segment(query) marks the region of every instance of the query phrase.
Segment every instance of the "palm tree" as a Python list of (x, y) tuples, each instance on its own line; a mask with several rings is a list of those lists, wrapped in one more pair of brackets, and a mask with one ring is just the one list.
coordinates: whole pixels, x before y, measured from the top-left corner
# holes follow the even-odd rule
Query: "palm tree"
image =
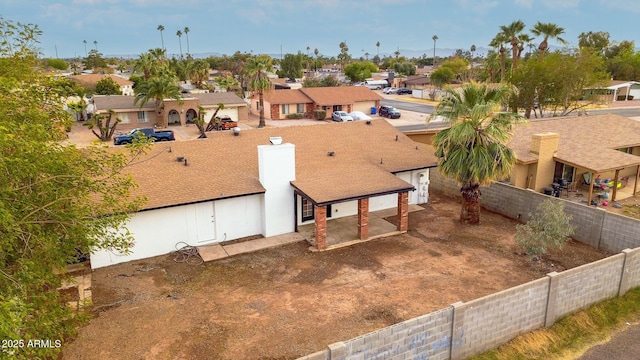
[(444, 175), (455, 180), (461, 185), (462, 205), (460, 219), (461, 223), (480, 224), (480, 186), (485, 185), (508, 176), (515, 161), (515, 154), (506, 144), (516, 123), (524, 120), (520, 114), (508, 112), (496, 112), (515, 92), (515, 88), (509, 85), (500, 85), (496, 87), (471, 82), (463, 85), (460, 91), (447, 86), (442, 100), (436, 108), (430, 119), (440, 116), (450, 123), (450, 127), (438, 133), (434, 139), (435, 154), (439, 158), (438, 169)]
[(98, 51), (98, 49), (97, 44), (98, 44), (97, 40), (94, 40), (93, 43), (95, 47), (95, 50)]
[(498, 33), (492, 40), (492, 41), (488, 44), (496, 49), (500, 56), (500, 62), (501, 76), (500, 81), (502, 82), (506, 80), (506, 59), (505, 61), (506, 54), (506, 50), (503, 44), (507, 42), (507, 38), (502, 33)]
[(436, 43), (438, 39), (438, 37), (437, 35), (433, 35), (432, 39), (434, 42), (433, 56), (432, 67), (435, 68), (436, 62)]
[(85, 52), (85, 57), (87, 57), (88, 56), (87, 47), (86, 48), (87, 44), (87, 41), (85, 40), (83, 40)]
[(143, 77), (145, 81), (151, 77), (153, 69), (156, 64), (156, 61), (152, 54), (148, 52), (141, 54), (134, 64), (134, 71), (139, 71), (143, 73)]
[(518, 49), (521, 42), (520, 38), (523, 34), (521, 33), (524, 31), (525, 25), (521, 20), (517, 20), (506, 26), (504, 25), (500, 26), (501, 31), (500, 33), (503, 38), (511, 45), (512, 55), (512, 74), (516, 71), (517, 67), (517, 63), (519, 59), (518, 54)]
[(368, 58), (370, 54), (367, 52), (365, 54), (364, 52), (365, 58), (368, 62)]
[(134, 101), (134, 105), (139, 103), (140, 108), (147, 104), (151, 100), (155, 100), (155, 110), (157, 115), (162, 116), (162, 125), (166, 127), (167, 125), (166, 121), (167, 119), (164, 113), (164, 99), (174, 99), (181, 100), (181, 93), (179, 88), (176, 84), (173, 77), (165, 76), (154, 76), (136, 86), (136, 93)]
[(542, 23), (538, 21), (531, 31), (534, 35), (539, 36), (543, 36), (543, 41), (539, 44), (538, 48), (539, 52), (539, 56), (542, 57), (548, 48), (548, 38), (556, 39), (559, 43), (564, 44), (568, 42), (559, 36), (565, 32), (565, 29), (556, 25), (552, 23)]
[(176, 33), (176, 35), (177, 35), (179, 39), (180, 53), (180, 58), (182, 59), (183, 57), (181, 45), (181, 41), (182, 31), (178, 30)]
[(259, 128), (265, 127), (264, 110), (264, 92), (271, 88), (272, 84), (266, 73), (272, 70), (271, 58), (265, 55), (263, 56), (249, 58), (245, 67), (245, 71), (247, 72), (249, 81), (249, 88), (254, 91), (257, 91), (259, 95)]
[(314, 54), (316, 58), (316, 62), (315, 60), (314, 65), (315, 71), (317, 71), (318, 59), (319, 51), (316, 47), (314, 50)]
[(190, 52), (189, 41), (188, 34), (190, 31), (189, 27), (185, 27), (184, 29), (184, 33), (186, 37), (187, 43), (187, 53), (189, 56)]
[(377, 51), (378, 59), (379, 57), (379, 52), (380, 42), (378, 41), (376, 43)]
[(162, 33), (165, 29), (163, 25), (158, 25), (157, 30), (161, 31), (160, 32), (161, 38), (162, 49), (165, 49), (164, 44), (163, 37), (163, 33)]
[(476, 52), (476, 48), (475, 44), (472, 44), (470, 48), (471, 56), (470, 62), (471, 68), (473, 68), (474, 56), (475, 50)]

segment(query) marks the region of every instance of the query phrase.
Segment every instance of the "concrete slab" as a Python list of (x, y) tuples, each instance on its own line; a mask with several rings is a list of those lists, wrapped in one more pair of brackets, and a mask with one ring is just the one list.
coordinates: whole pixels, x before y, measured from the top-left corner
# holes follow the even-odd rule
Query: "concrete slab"
[(299, 233), (291, 233), (270, 237), (236, 243), (222, 246), (229, 256), (266, 249), (304, 240), (305, 238)]
[(229, 255), (220, 244), (212, 244), (210, 245), (198, 246), (197, 249), (200, 256), (203, 260), (205, 262), (221, 259), (229, 256)]

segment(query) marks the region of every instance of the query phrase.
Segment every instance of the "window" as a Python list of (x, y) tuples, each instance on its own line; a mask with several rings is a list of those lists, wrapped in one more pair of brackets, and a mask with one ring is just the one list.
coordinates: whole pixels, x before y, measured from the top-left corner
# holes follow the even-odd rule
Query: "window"
[(289, 114), (289, 106), (288, 104), (285, 104), (281, 105), (281, 111), (282, 115), (286, 115)]
[(628, 154), (632, 154), (632, 152), (633, 148), (631, 147), (627, 147), (618, 149), (620, 151)]
[(312, 220), (314, 219), (314, 207), (311, 201), (303, 197), (302, 200), (302, 222)]
[(573, 182), (575, 173), (575, 169), (573, 166), (558, 162), (556, 162), (556, 165), (554, 173), (554, 181), (559, 181), (560, 179), (564, 179), (568, 182)]
[(131, 122), (129, 118), (129, 114), (127, 113), (119, 113), (121, 114), (116, 114), (116, 117), (120, 119), (122, 124), (130, 124)]
[(149, 122), (148, 116), (146, 111), (138, 111), (137, 113), (138, 123), (145, 123)]
[(296, 112), (299, 113), (305, 113), (305, 104), (297, 104), (297, 108)]

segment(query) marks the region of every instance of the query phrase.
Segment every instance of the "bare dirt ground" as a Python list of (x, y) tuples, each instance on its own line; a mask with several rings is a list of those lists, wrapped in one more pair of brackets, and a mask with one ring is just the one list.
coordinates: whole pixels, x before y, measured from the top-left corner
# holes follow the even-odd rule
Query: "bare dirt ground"
[(516, 223), (501, 216), (484, 211), (481, 226), (462, 226), (457, 221), (460, 208), (458, 201), (433, 193), (424, 211), (410, 213), (410, 230), (405, 234), (372, 241), (328, 252), (312, 253), (303, 242), (195, 266), (174, 262), (170, 255), (122, 264), (96, 270), (93, 276), (94, 319), (80, 331), (78, 337), (64, 346), (63, 359), (292, 359), (324, 349), (328, 344), (349, 339), (395, 323), (444, 308), (457, 301), (468, 301), (539, 278), (552, 271), (561, 271), (603, 258), (606, 254), (572, 241), (561, 251), (555, 251), (539, 263), (531, 263), (519, 250), (513, 240)]

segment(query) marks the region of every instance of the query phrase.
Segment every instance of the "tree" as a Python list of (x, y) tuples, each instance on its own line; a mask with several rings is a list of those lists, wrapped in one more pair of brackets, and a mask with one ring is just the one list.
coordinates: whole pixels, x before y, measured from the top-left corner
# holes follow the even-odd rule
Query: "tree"
[(122, 93), (120, 87), (112, 78), (107, 76), (98, 81), (95, 88), (95, 93), (99, 95), (121, 95)]
[(81, 99), (79, 101), (73, 102), (68, 104), (67, 107), (74, 112), (75, 117), (77, 121), (85, 121), (85, 113), (87, 109), (87, 105), (85, 101)]
[(183, 57), (181, 45), (181, 40), (182, 32), (183, 31), (179, 30), (176, 32), (176, 36), (177, 35), (179, 39), (180, 53), (180, 58), (182, 59)]
[(461, 223), (480, 224), (480, 186), (508, 176), (515, 161), (515, 154), (506, 144), (509, 139), (514, 126), (522, 117), (516, 113), (496, 111), (514, 94), (514, 88), (505, 84), (493, 87), (472, 82), (463, 85), (461, 89), (445, 88), (445, 94), (430, 118), (441, 117), (450, 123), (450, 127), (438, 133), (434, 139), (439, 171), (461, 184), (462, 206), (460, 217)]
[(293, 81), (297, 78), (302, 78), (303, 58), (302, 54), (299, 51), (298, 54), (285, 54), (284, 57), (280, 63), (280, 70), (276, 72), (278, 76), (282, 78), (286, 78)]
[(97, 44), (98, 44), (97, 40), (94, 40), (93, 43), (95, 47), (95, 50), (98, 51), (98, 49)]
[(339, 61), (340, 60), (341, 68), (344, 72), (345, 64), (348, 63), (351, 59), (351, 57), (348, 52), (349, 50), (348, 46), (347, 46), (346, 42), (342, 41), (344, 42), (340, 42), (339, 46), (340, 48), (340, 52), (338, 56)]
[(164, 44), (163, 37), (163, 33), (162, 33), (165, 29), (163, 25), (158, 25), (157, 29), (160, 33), (161, 37), (161, 45), (163, 50), (165, 49)]
[(50, 59), (52, 58), (44, 60), (46, 61), (46, 66), (49, 67), (53, 68), (57, 70), (64, 70), (68, 69), (69, 65), (67, 62), (61, 59)]
[(345, 75), (353, 82), (363, 81), (368, 78), (370, 78), (372, 73), (378, 70), (376, 65), (368, 61), (361, 61), (359, 62), (354, 62), (347, 65), (344, 70)]
[(248, 84), (250, 89), (257, 92), (259, 96), (259, 128), (265, 127), (264, 108), (264, 92), (272, 88), (272, 84), (266, 73), (272, 70), (272, 65), (271, 58), (266, 55), (256, 57), (252, 57), (247, 60), (246, 68), (245, 69), (248, 76), (249, 83)]
[(202, 59), (194, 60), (189, 60), (186, 71), (187, 75), (189, 79), (194, 85), (200, 89), (206, 88), (207, 82), (209, 78), (209, 67), (208, 62)]
[(473, 68), (474, 58), (474, 54), (477, 48), (476, 47), (473, 43), (470, 48), (471, 57), (470, 58), (470, 63), (472, 68)]
[(101, 69), (104, 69), (108, 67), (108, 65), (106, 61), (98, 51), (94, 49), (89, 51), (89, 55), (83, 60), (83, 65), (85, 69), (91, 69), (95, 72), (97, 72)]
[(432, 40), (434, 41), (433, 58), (432, 67), (436, 68), (435, 67), (436, 63), (436, 43), (438, 39), (439, 39), (437, 35), (433, 35)]
[(498, 33), (491, 41), (489, 44), (490, 46), (494, 47), (499, 55), (500, 61), (500, 82), (506, 81), (506, 50), (504, 47), (504, 43), (509, 41), (508, 40), (503, 33)]
[(188, 34), (190, 31), (189, 27), (185, 27), (184, 29), (184, 33), (186, 37), (187, 43), (187, 55), (189, 56), (190, 53), (189, 40)]
[(581, 33), (578, 37), (579, 41), (578, 45), (580, 49), (589, 48), (593, 50), (597, 53), (604, 56), (605, 52), (609, 47), (610, 43), (610, 34), (607, 32), (598, 31), (600, 32), (593, 32), (589, 31), (588, 33)]
[(225, 77), (220, 77), (216, 79), (216, 82), (221, 90), (227, 91), (232, 90), (230, 91), (235, 91), (240, 89), (240, 82), (232, 76), (223, 76)]
[(86, 44), (87, 46), (87, 40), (83, 40), (84, 47), (85, 51), (85, 56), (89, 56), (88, 55)]
[(154, 100), (156, 114), (161, 115), (163, 119), (162, 123), (165, 128), (168, 125), (166, 116), (164, 116), (164, 99), (170, 98), (181, 101), (182, 97), (179, 87), (177, 86), (173, 77), (168, 76), (160, 76), (152, 77), (149, 79), (136, 86), (134, 104), (139, 104), (140, 107), (146, 105), (149, 101)]
[(565, 213), (564, 208), (564, 203), (557, 199), (549, 198), (538, 204), (535, 213), (529, 213), (530, 220), (525, 224), (517, 225), (516, 228), (515, 240), (524, 250), (529, 257), (533, 259), (539, 259), (541, 255), (546, 254), (549, 249), (560, 249), (565, 243), (569, 241), (575, 230), (575, 226), (571, 225), (572, 216)]
[(377, 50), (377, 54), (378, 60), (378, 62), (380, 58), (379, 53), (380, 43), (378, 40), (376, 43)]
[(532, 33), (537, 36), (543, 36), (543, 41), (539, 44), (538, 48), (539, 52), (539, 56), (542, 57), (548, 48), (548, 42), (549, 38), (555, 39), (562, 44), (567, 44), (566, 40), (560, 37), (565, 31), (565, 29), (556, 25), (552, 23), (543, 23), (538, 21), (534, 27), (531, 30)]
[(522, 42), (520, 38), (523, 34), (521, 33), (524, 31), (525, 25), (523, 21), (517, 20), (506, 26), (504, 25), (500, 26), (501, 32), (500, 38), (505, 40), (511, 45), (512, 57), (512, 73), (516, 71), (518, 63), (519, 57), (519, 46)]
[[(132, 238), (127, 231), (125, 225), (131, 214), (139, 210), (143, 199), (132, 196), (133, 180), (121, 172), (135, 155), (126, 151), (118, 153), (107, 151), (103, 146), (91, 146), (81, 149), (58, 140), (65, 138), (64, 128), (73, 123), (71, 116), (64, 108), (57, 80), (40, 73), (35, 66), (17, 67), (8, 62), (0, 61), (0, 160), (0, 173), (4, 175), (0, 187), (0, 339), (46, 339), (66, 341), (74, 336), (78, 325), (87, 319), (88, 314), (74, 312), (56, 290), (69, 277), (56, 271), (78, 260), (78, 252), (88, 253), (102, 248), (126, 252), (132, 244)], [(2, 355), (17, 359), (58, 358), (61, 349), (53, 347), (31, 347), (23, 346), (10, 353), (3, 349)], [(1, 58), (33, 64), (35, 55), (24, 52), (7, 58), (6, 43), (0, 45)], [(26, 25), (28, 32), (17, 32), (4, 38), (10, 42), (26, 40), (36, 26)], [(0, 26), (13, 23), (0, 18)], [(13, 66), (9, 72), (5, 66)]]
[(455, 74), (453, 70), (449, 67), (440, 67), (432, 72), (430, 78), (430, 84), (432, 85), (432, 89), (429, 94), (431, 100), (435, 102), (436, 98), (437, 92), (442, 90), (443, 86), (452, 82), (453, 79), (455, 79)]
[(111, 109), (109, 109), (107, 115), (101, 114), (95, 114), (91, 119), (83, 124), (88, 127), (97, 138), (104, 142), (110, 141), (112, 137), (115, 132), (117, 126), (122, 120), (114, 116), (117, 114)]

